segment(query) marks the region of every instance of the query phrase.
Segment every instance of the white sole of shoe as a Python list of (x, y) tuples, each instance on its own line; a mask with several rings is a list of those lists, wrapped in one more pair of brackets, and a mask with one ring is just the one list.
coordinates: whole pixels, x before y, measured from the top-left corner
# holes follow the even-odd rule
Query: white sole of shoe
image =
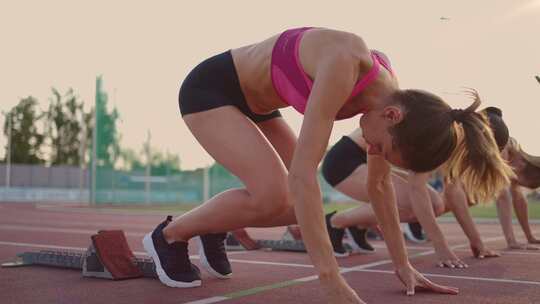
[(155, 249), (151, 235), (149, 232), (143, 239), (142, 243), (144, 248), (148, 254), (152, 259), (154, 261), (156, 272), (160, 281), (167, 286), (171, 287), (180, 288), (189, 288), (198, 287), (202, 284), (201, 280), (196, 280), (192, 282), (182, 282), (173, 280), (166, 274), (161, 265), (159, 258)]
[(335, 257), (338, 258), (342, 258), (347, 257), (349, 256), (349, 252), (343, 253), (339, 253), (334, 251), (334, 253), (333, 251)]
[(416, 238), (410, 229), (407, 223), (402, 223), (401, 226), (403, 233), (406, 239), (415, 243), (421, 244), (422, 243), (426, 243), (427, 241), (428, 240), (423, 240)]
[(223, 280), (231, 278), (232, 274), (232, 273), (225, 275), (222, 274), (214, 270), (209, 263), (205, 254), (203, 245), (201, 237), (197, 237), (198, 242), (199, 246), (199, 256), (201, 264), (206, 271), (211, 275), (219, 279), (223, 279)]

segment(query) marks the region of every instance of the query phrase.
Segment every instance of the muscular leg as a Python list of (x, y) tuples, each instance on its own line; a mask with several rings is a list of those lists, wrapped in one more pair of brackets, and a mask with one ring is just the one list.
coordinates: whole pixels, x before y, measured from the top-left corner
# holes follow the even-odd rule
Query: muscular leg
[[(363, 205), (337, 214), (332, 217), (332, 225), (337, 228), (341, 228), (353, 226), (369, 227), (377, 224), (374, 212), (369, 204), (363, 204)], [(367, 176), (367, 165), (361, 165), (347, 178), (335, 186), (336, 189), (356, 200), (369, 203), (366, 186)], [(417, 220), (412, 209), (412, 203), (409, 198), (407, 181), (396, 174), (392, 173), (392, 180), (394, 185), (399, 214), (401, 222), (413, 222)], [(443, 202), (438, 193), (429, 187), (429, 191), (434, 210), (437, 215), (441, 215), (443, 208)]]
[[(283, 118), (280, 117), (272, 119), (257, 124), (263, 133), (272, 145), (281, 158), (287, 169), (290, 167), (297, 141), (296, 136), (290, 127)], [(279, 216), (263, 222), (259, 223), (260, 226), (269, 226), (267, 227), (288, 225), (293, 223), (296, 224), (296, 219), (293, 206), (288, 204), (286, 210)]]
[(331, 222), (333, 227), (338, 228), (343, 228), (357, 226), (360, 228), (366, 228), (371, 227), (377, 225), (377, 221), (373, 210), (371, 205), (366, 203), (361, 203), (361, 206), (356, 207), (342, 212), (337, 213), (332, 217)]
[(453, 213), (468, 239), (469, 239), (471, 248), (475, 257), (483, 258), (486, 257), (497, 257), (499, 255), (486, 248), (482, 240), (479, 232), (474, 222), (471, 214), (469, 210), (469, 203), (461, 184), (445, 184), (444, 198), (447, 206)]
[(165, 236), (168, 241), (181, 240), (186, 240), (196, 235), (229, 231), (239, 228), (253, 226), (260, 226), (261, 222), (267, 222), (285, 212), (289, 207), (287, 199), (287, 169), (274, 148), (256, 125), (234, 107), (226, 106), (210, 110), (191, 114), (184, 116), (184, 120), (191, 131), (200, 143), (213, 158), (241, 180), (247, 188), (233, 189), (218, 194), (200, 206), (184, 214), (176, 219), (163, 230)]

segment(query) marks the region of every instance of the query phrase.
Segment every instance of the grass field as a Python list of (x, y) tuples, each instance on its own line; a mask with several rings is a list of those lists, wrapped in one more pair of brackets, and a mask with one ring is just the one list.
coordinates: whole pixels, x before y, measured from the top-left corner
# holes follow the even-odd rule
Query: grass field
[[(481, 205), (470, 208), (471, 214), (472, 212), (473, 217), (480, 218), (497, 218), (497, 209), (495, 204), (491, 204), (487, 205)], [(540, 219), (540, 202), (538, 201), (530, 202), (528, 203), (529, 217), (531, 219)], [(454, 215), (448, 214), (443, 215), (447, 217), (451, 217)]]
[[(135, 206), (131, 205), (125, 206), (103, 206), (98, 208), (103, 209), (110, 209), (137, 212), (157, 212), (164, 213), (169, 212), (172, 214), (179, 214), (190, 210), (197, 206), (197, 204), (174, 204), (176, 205), (146, 206)], [(473, 217), (480, 218), (497, 218), (497, 212), (495, 204), (490, 204), (486, 205), (480, 205), (470, 208)], [(325, 214), (335, 210), (342, 211), (359, 205), (355, 203), (329, 203), (324, 205)], [(540, 219), (540, 201), (529, 201), (529, 219)], [(447, 217), (453, 217), (453, 215), (448, 213), (443, 216)]]

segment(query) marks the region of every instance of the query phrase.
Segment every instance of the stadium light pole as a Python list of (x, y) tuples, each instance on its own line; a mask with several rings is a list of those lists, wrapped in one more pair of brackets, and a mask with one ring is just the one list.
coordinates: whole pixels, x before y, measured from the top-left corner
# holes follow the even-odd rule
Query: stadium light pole
[(81, 201), (83, 196), (84, 176), (85, 155), (86, 147), (86, 126), (84, 123), (84, 117), (82, 120), (82, 129), (80, 134), (81, 138), (80, 137), (79, 154), (79, 193)]
[(145, 149), (147, 160), (146, 172), (145, 187), (146, 204), (150, 204), (150, 185), (151, 165), (151, 153), (150, 149), (151, 141), (151, 134), (149, 129), (147, 132), (147, 141)]
[[(112, 200), (114, 202), (116, 202), (116, 197), (117, 197), (116, 193), (115, 184), (115, 167), (117, 160), (117, 155), (116, 150), (114, 147), (112, 150), (112, 159), (111, 178)], [(118, 89), (114, 88), (113, 93), (113, 105), (115, 109), (116, 107), (116, 100), (117, 90)]]
[(6, 117), (8, 120), (8, 145), (6, 159), (6, 187), (10, 189), (11, 180), (10, 182), (11, 176), (11, 155), (12, 135), (12, 126), (11, 111), (7, 113)]
[(96, 182), (96, 178), (97, 146), (97, 138), (98, 124), (97, 111), (97, 107), (94, 107), (93, 121), (92, 142), (92, 146), (91, 177), (91, 181), (90, 202), (91, 206), (96, 204), (96, 189), (97, 191)]
[(208, 165), (203, 168), (203, 202), (205, 202), (209, 200), (210, 196), (210, 183), (209, 170), (211, 165)]

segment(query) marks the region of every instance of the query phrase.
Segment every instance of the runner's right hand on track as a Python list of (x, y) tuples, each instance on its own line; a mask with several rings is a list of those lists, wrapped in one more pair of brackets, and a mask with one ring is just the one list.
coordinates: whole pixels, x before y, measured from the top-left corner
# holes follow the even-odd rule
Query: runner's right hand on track
[(455, 295), (459, 293), (459, 289), (454, 287), (440, 285), (432, 282), (426, 278), (410, 265), (404, 267), (396, 270), (395, 272), (398, 277), (405, 286), (406, 288), (406, 294), (410, 296), (414, 295), (416, 289), (422, 289), (430, 291), (437, 293), (447, 294), (451, 294)]
[(525, 243), (517, 243), (517, 242), (508, 245), (508, 249), (526, 250), (539, 250), (540, 248), (536, 246)]
[(337, 276), (331, 279), (326, 280), (321, 280), (324, 289), (327, 296), (328, 301), (326, 302), (333, 304), (366, 304), (366, 302), (362, 301), (356, 293), (347, 283), (341, 275), (342, 274), (337, 274)]

